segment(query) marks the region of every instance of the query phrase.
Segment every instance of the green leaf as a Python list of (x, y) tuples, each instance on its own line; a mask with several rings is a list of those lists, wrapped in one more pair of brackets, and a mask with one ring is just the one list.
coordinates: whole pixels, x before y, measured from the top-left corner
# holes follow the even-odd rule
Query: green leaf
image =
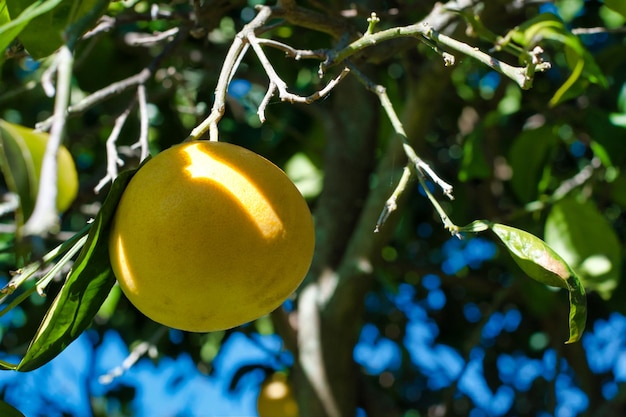
[(479, 127), (467, 136), (463, 144), (463, 156), (459, 173), (459, 180), (464, 182), (476, 179), (483, 179), (488, 178), (491, 174), (491, 168), (487, 162), (485, 157), (485, 153), (483, 147), (483, 140), (485, 133), (485, 128)]
[(7, 403), (3, 401), (0, 401), (0, 415), (3, 417), (25, 417), (23, 413), (22, 413), (17, 409)]
[(610, 184), (610, 191), (611, 197), (613, 201), (621, 206), (622, 211), (626, 211), (626, 175), (618, 175), (616, 179)]
[(574, 38), (576, 47), (569, 45), (565, 45), (564, 49), (566, 61), (571, 73), (566, 80), (555, 93), (551, 99), (549, 104), (553, 107), (558, 104), (584, 94), (590, 82), (598, 85), (604, 88), (608, 88), (608, 82), (592, 55), (586, 50), (578, 38)]
[(623, 16), (626, 20), (626, 2), (623, 0), (604, 0), (604, 4), (611, 9), (616, 12)]
[[(37, 197), (42, 163), (49, 135), (44, 132), (38, 132), (26, 127), (10, 123), (0, 119), (0, 167), (10, 190), (18, 195), (20, 199), (20, 212), (16, 220), (19, 228), (26, 221), (32, 212)], [(61, 146), (58, 153), (57, 161), (58, 165), (57, 172), (58, 177), (57, 184), (57, 211), (64, 212), (74, 200), (78, 192), (78, 176), (74, 162), (70, 153), (65, 147)]]
[(24, 142), (10, 132), (0, 123), (0, 168), (10, 191), (16, 194), (19, 198), (20, 204), (16, 213), (16, 224), (20, 227), (33, 210), (36, 197), (36, 180), (35, 171), (32, 160), (29, 156), (29, 152)]
[(483, 220), (476, 220), (471, 223), (458, 229), (458, 232), (475, 233), (484, 231), (489, 229), (491, 223), (487, 221)]
[(605, 299), (609, 299), (620, 281), (622, 261), (622, 248), (619, 240), (613, 228), (604, 217), (591, 202), (579, 202), (572, 198), (566, 198), (554, 204), (548, 216), (545, 226), (545, 240), (579, 275), (585, 288), (596, 291)]
[(556, 0), (555, 3), (559, 11), (559, 15), (562, 17), (565, 22), (571, 22), (575, 17), (579, 15), (581, 11), (584, 6), (584, 0)]
[(523, 131), (514, 141), (509, 152), (509, 163), (513, 171), (513, 175), (511, 179), (511, 186), (515, 194), (523, 204), (537, 199), (538, 193), (545, 191), (547, 187), (550, 176), (552, 156), (559, 142), (559, 138), (554, 127), (550, 125), (545, 125), (535, 129)]
[[(8, 3), (2, 0), (2, 24), (0, 27), (0, 50), (4, 51), (8, 47), (27, 25), (30, 21), (43, 14), (48, 12), (56, 7), (62, 0), (58, 0), (36, 1), (29, 5), (26, 4), (18, 10), (11, 11), (11, 6), (17, 3), (12, 0)], [(18, 16), (11, 20), (9, 16)]]
[(6, 3), (6, 0), (0, 0), (0, 27), (1, 27), (7, 24), (11, 21), (10, 17)]
[(99, 213), (91, 227), (87, 241), (61, 289), (45, 316), (24, 357), (16, 369), (20, 371), (31, 371), (47, 363), (59, 354), (87, 328), (107, 297), (115, 282), (115, 278), (110, 265), (108, 247), (110, 224), (120, 198), (135, 171), (126, 171), (116, 179)]
[(570, 312), (569, 329), (569, 338), (566, 343), (572, 343), (581, 339), (586, 323), (587, 309), (585, 291), (578, 277), (566, 262), (549, 246), (539, 238), (525, 231), (501, 224), (494, 223), (489, 226), (500, 239), (506, 247), (516, 263), (530, 277), (539, 282), (550, 286), (564, 288), (569, 291)]
[(304, 152), (300, 152), (293, 155), (285, 164), (285, 172), (294, 183), (302, 195), (307, 199), (311, 199), (318, 196), (322, 189), (322, 173), (313, 163)]
[[(30, 17), (19, 33), (19, 39), (34, 59), (41, 59), (53, 53), (66, 42), (67, 30), (74, 24), (78, 24), (82, 29), (74, 36), (79, 36), (95, 22), (102, 14), (108, 4), (109, 0), (40, 0), (35, 4), (55, 3), (47, 10), (34, 16)], [(31, 7), (32, 0), (11, 0), (8, 4), (10, 15), (15, 16), (23, 13)]]
[[(498, 40), (496, 46), (505, 46), (511, 41), (528, 51), (545, 41), (550, 41), (558, 44), (560, 50), (565, 50), (567, 64), (571, 72), (566, 80), (555, 93), (549, 102), (550, 106), (554, 106), (572, 97), (570, 91), (575, 85), (579, 85), (580, 79), (594, 83), (606, 88), (608, 84), (604, 75), (597, 65), (593, 57), (587, 50), (579, 38), (570, 31), (559, 17), (551, 13), (542, 13), (530, 19), (509, 32), (505, 37)], [(531, 57), (522, 55), (524, 61), (530, 62)]]

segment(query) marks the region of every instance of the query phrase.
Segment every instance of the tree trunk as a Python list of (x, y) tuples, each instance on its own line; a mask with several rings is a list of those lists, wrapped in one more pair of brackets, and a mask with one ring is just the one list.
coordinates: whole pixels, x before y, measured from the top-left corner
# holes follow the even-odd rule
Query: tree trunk
[[(357, 407), (365, 405), (360, 399), (360, 372), (353, 358), (353, 351), (362, 326), (365, 296), (372, 286), (375, 268), (381, 250), (392, 234), (397, 220), (394, 214), (390, 217), (380, 233), (373, 232), (381, 211), (400, 177), (406, 161), (401, 141), (395, 134), (388, 142), (387, 148), (377, 164), (376, 170), (372, 171), (378, 136), (378, 122), (389, 123), (376, 96), (351, 77), (334, 90), (330, 115), (324, 121), (328, 137), (326, 148), (324, 188), (315, 209), (317, 241), (313, 265), (298, 295), (297, 346), (295, 354), (294, 381), (301, 417), (354, 417)], [(423, 159), (427, 159), (423, 138), (431, 128), (449, 82), (448, 70), (440, 60), (430, 60), (425, 62), (414, 62), (407, 68), (406, 95), (400, 116), (409, 140)], [(436, 6), (428, 21), (436, 28), (444, 28), (454, 16)], [(370, 189), (372, 174), (376, 179), (377, 186)], [(402, 201), (398, 201), (398, 213), (402, 210)]]

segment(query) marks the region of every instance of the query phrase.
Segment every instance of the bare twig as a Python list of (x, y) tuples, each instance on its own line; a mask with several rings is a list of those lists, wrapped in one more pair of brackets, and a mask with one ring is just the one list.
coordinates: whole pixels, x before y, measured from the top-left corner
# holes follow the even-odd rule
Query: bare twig
[(106, 184), (115, 180), (118, 174), (118, 166), (122, 166), (123, 162), (119, 157), (117, 152), (116, 143), (122, 129), (127, 119), (127, 118), (135, 104), (135, 100), (133, 100), (127, 107), (121, 115), (116, 118), (112, 131), (106, 141), (107, 167), (107, 174), (99, 182), (94, 189), (95, 194), (99, 193)]
[(558, 200), (562, 198), (574, 189), (584, 184), (592, 177), (594, 172), (601, 166), (601, 162), (598, 157), (594, 157), (589, 164), (584, 167), (575, 175), (571, 178), (561, 183), (557, 189), (554, 192), (551, 199)]
[(70, 94), (73, 59), (73, 54), (67, 46), (62, 46), (55, 58), (57, 73), (56, 95), (51, 130), (42, 163), (36, 203), (32, 214), (24, 226), (24, 234), (35, 236), (44, 234), (56, 227), (58, 222), (56, 204), (58, 190), (57, 185), (58, 172), (57, 155), (65, 131), (66, 117), (66, 111), (70, 98)]
[(148, 340), (143, 341), (135, 346), (129, 354), (120, 365), (112, 369), (108, 372), (98, 378), (98, 382), (102, 384), (109, 384), (129, 370), (139, 359), (147, 353), (150, 353), (151, 350), (155, 349), (157, 341), (166, 334), (167, 328), (161, 325)]
[[(439, 202), (429, 189), (424, 176), (427, 176), (442, 189), (444, 193), (448, 198), (453, 199), (453, 187), (439, 177), (429, 165), (418, 156), (413, 148), (409, 143), (406, 133), (402, 124), (396, 113), (384, 87), (374, 83), (362, 73), (351, 65), (351, 69), (360, 81), (365, 85), (367, 89), (375, 93), (378, 97), (397, 135), (402, 141), (403, 149), (410, 163), (415, 168), (419, 182), (434, 208), (438, 213), (446, 229), (450, 231), (456, 236), (458, 233), (458, 228), (451, 220)], [(376, 226), (375, 231), (379, 231), (381, 222), (384, 222), (388, 216), (395, 208), (395, 201), (405, 186), (402, 182), (407, 181), (411, 171), (405, 169), (400, 183), (397, 187), (392, 196), (385, 205)]]
[[(109, 85), (87, 96), (77, 103), (68, 107), (66, 111), (68, 116), (75, 116), (83, 113), (92, 107), (104, 101), (129, 89), (145, 83), (151, 78), (158, 66), (164, 58), (172, 52), (175, 47), (186, 35), (187, 31), (181, 30), (171, 42), (165, 46), (162, 52), (154, 58), (152, 62), (148, 66), (138, 73), (132, 76)], [(53, 116), (36, 125), (36, 130), (45, 131), (49, 130), (52, 124)]]
[(375, 226), (374, 233), (378, 233), (388, 218), (397, 208), (397, 200), (405, 190), (407, 186), (411, 176), (411, 171), (409, 166), (404, 166), (403, 173), (397, 185), (392, 194), (385, 203), (380, 215)]
[(100, 33), (104, 33), (108, 32), (114, 28), (116, 22), (115, 18), (105, 15), (100, 18), (100, 19), (95, 27), (84, 34), (82, 37), (83, 40), (88, 39), (100, 34)]
[(570, 31), (576, 35), (585, 35), (605, 33), (616, 33), (620, 34), (622, 33), (626, 33), (626, 26), (622, 26), (615, 28), (598, 27), (586, 28), (574, 28)]
[(222, 117), (225, 111), (227, 88), (237, 68), (238, 64), (247, 50), (247, 35), (253, 32), (263, 26), (272, 13), (270, 7), (261, 7), (259, 12), (255, 18), (243, 27), (243, 28), (235, 37), (224, 60), (215, 91), (214, 103), (210, 114), (206, 119), (193, 129), (189, 136), (186, 140), (194, 140), (199, 138), (208, 131), (210, 131), (209, 138), (213, 141), (217, 141), (218, 137), (217, 124)]
[(350, 71), (346, 66), (339, 75), (327, 83), (325, 87), (308, 96), (301, 96), (288, 92), (286, 83), (274, 72), (270, 63), (269, 68), (272, 68), (273, 74), (267, 73), (271, 80), (270, 85), (266, 94), (257, 111), (261, 122), (265, 122), (265, 116), (264, 111), (272, 96), (278, 91), (281, 101), (295, 102), (309, 104), (326, 96)]
[(160, 33), (151, 34), (139, 33), (128, 33), (124, 38), (126, 43), (130, 46), (151, 46), (164, 40), (170, 39), (178, 33), (180, 29), (176, 27)]
[(58, 66), (58, 60), (54, 59), (49, 67), (44, 70), (41, 77), (41, 85), (47, 97), (54, 97), (56, 90), (54, 84), (54, 77), (56, 74)]
[(225, 111), (226, 97), (228, 86), (248, 48), (251, 47), (259, 59), (270, 81), (267, 91), (257, 111), (261, 122), (265, 122), (265, 110), (271, 98), (277, 92), (281, 101), (304, 103), (310, 103), (327, 95), (348, 73), (348, 69), (344, 68), (337, 77), (328, 82), (325, 87), (308, 96), (302, 96), (294, 94), (288, 91), (287, 85), (276, 72), (266, 55), (261, 45), (268, 45), (283, 50), (289, 55), (298, 60), (304, 56), (308, 58), (323, 58), (322, 53), (313, 51), (299, 51), (279, 42), (257, 38), (257, 33), (263, 30), (265, 24), (272, 15), (273, 8), (261, 6), (256, 17), (237, 34), (226, 56), (217, 84), (215, 92), (215, 100), (210, 115), (196, 127), (192, 131), (186, 140), (199, 139), (208, 129), (210, 140), (218, 140), (217, 124), (221, 119)]
[(320, 73), (324, 73), (329, 68), (343, 62), (355, 54), (367, 48), (388, 40), (404, 37), (412, 37), (424, 41), (443, 55), (447, 66), (455, 62), (453, 56), (438, 49), (432, 42), (445, 46), (475, 59), (515, 81), (521, 88), (528, 89), (532, 84), (532, 75), (537, 71), (544, 71), (550, 68), (550, 64), (542, 62), (538, 59), (531, 59), (525, 67), (516, 67), (499, 60), (477, 48), (440, 33), (430, 24), (423, 22), (401, 27), (396, 27), (374, 33), (369, 32), (343, 48), (328, 52), (327, 58), (320, 67)]
[(292, 58), (297, 61), (303, 59), (310, 59), (325, 60), (327, 52), (326, 50), (301, 50), (297, 49), (278, 41), (272, 39), (258, 38), (257, 41), (258, 44), (275, 48), (284, 51), (287, 56)]
[(146, 159), (149, 155), (148, 148), (149, 118), (147, 108), (147, 102), (144, 84), (140, 84), (137, 89), (137, 97), (139, 104), (140, 126), (140, 134), (138, 142), (132, 148), (138, 147), (141, 149), (140, 160), (142, 161)]

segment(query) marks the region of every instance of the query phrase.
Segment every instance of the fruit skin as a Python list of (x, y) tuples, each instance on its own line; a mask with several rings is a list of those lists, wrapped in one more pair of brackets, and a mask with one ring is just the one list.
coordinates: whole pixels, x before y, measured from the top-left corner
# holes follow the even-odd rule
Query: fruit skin
[[(26, 127), (0, 120), (0, 125), (3, 129), (7, 130), (15, 137), (20, 139), (27, 149), (24, 153), (25, 157), (29, 157), (32, 164), (33, 181), (34, 181), (32, 188), (33, 199), (36, 199), (38, 190), (41, 169), (46, 148), (49, 137), (48, 133), (35, 131)], [(71, 205), (77, 196), (79, 187), (79, 182), (75, 164), (71, 154), (65, 146), (60, 145), (57, 156), (57, 193), (56, 206), (59, 213), (65, 212)], [(28, 212), (27, 216), (32, 213)]]
[[(75, 199), (78, 193), (79, 184), (75, 166), (72, 156), (65, 146), (60, 145), (57, 156), (58, 171), (56, 208), (60, 213), (65, 212), (71, 205)], [(34, 166), (36, 178), (39, 178), (48, 138), (46, 134), (39, 134), (33, 131), (30, 135), (24, 136), (28, 146), (30, 148)]]
[(285, 374), (281, 373), (275, 373), (263, 382), (257, 401), (257, 409), (259, 417), (298, 417), (298, 406), (293, 394), (292, 389), (288, 382)]
[(123, 193), (115, 213), (109, 243), (111, 266), (123, 291), (132, 304), (152, 320), (173, 328), (197, 332), (206, 332), (232, 328), (258, 318), (274, 310), (298, 287), (308, 270), (314, 250), (314, 229), (312, 217), (304, 199), (283, 171), (264, 158), (244, 148), (223, 142), (195, 141), (174, 146), (151, 159), (138, 170)]

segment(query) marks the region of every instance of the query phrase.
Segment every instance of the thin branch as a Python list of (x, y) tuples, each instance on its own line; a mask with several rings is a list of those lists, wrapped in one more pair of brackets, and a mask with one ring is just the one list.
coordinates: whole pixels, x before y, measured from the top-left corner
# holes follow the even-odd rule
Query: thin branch
[(54, 59), (49, 67), (45, 69), (46, 70), (42, 73), (41, 80), (41, 85), (47, 97), (54, 97), (56, 90), (54, 84), (54, 77), (56, 74), (58, 66), (58, 60)]
[(424, 24), (415, 24), (403, 27), (396, 27), (374, 33), (368, 33), (341, 49), (336, 51), (328, 51), (327, 58), (322, 64), (320, 68), (321, 73), (324, 73), (327, 69), (340, 63), (346, 60), (355, 54), (367, 48), (388, 40), (404, 37), (413, 37), (419, 39), (420, 36), (426, 36), (429, 27)]
[[(87, 96), (77, 103), (68, 107), (66, 111), (68, 116), (76, 116), (81, 114), (96, 105), (104, 101), (129, 89), (145, 83), (150, 79), (163, 59), (172, 52), (177, 45), (186, 36), (187, 31), (181, 30), (173, 40), (165, 46), (162, 52), (153, 59), (148, 66), (138, 73), (132, 76), (109, 85)], [(52, 124), (53, 116), (36, 125), (36, 130), (45, 131), (49, 130)]]
[(277, 86), (274, 81), (270, 81), (267, 91), (257, 109), (257, 114), (261, 122), (264, 123), (266, 119), (265, 114), (265, 110), (271, 99), (277, 91)]
[(287, 85), (276, 72), (265, 54), (256, 37), (253, 33), (248, 35), (248, 40), (251, 46), (258, 57), (267, 75), (278, 91), (281, 101), (304, 103), (308, 104), (322, 97), (330, 91), (347, 74), (348, 70), (344, 69), (337, 78), (328, 83), (328, 85), (323, 89), (307, 97), (300, 96), (289, 92), (287, 89)]
[(469, 45), (440, 33), (432, 27), (427, 26), (427, 31), (424, 35), (436, 42), (451, 48), (475, 59), (506, 76), (514, 81), (523, 89), (529, 89), (532, 85), (532, 75), (537, 71), (544, 71), (550, 68), (550, 64), (542, 62), (538, 55), (543, 51), (539, 50), (530, 52), (531, 57), (526, 67), (516, 67), (499, 60), (475, 47)]
[(327, 50), (303, 50), (297, 49), (278, 41), (272, 39), (258, 38), (257, 41), (258, 44), (275, 48), (284, 51), (287, 56), (292, 58), (297, 61), (303, 59), (310, 59), (325, 60), (327, 55)]
[[(79, 102), (67, 108), (68, 116), (73, 116), (81, 114), (96, 105), (131, 88), (144, 83), (149, 80), (153, 73), (149, 68), (144, 68), (142, 71), (135, 75), (111, 84), (106, 87), (87, 96)], [(36, 130), (45, 131), (49, 129), (52, 122), (52, 118), (49, 118), (36, 125)]]
[[(445, 46), (475, 59), (515, 81), (521, 88), (528, 89), (532, 84), (532, 77), (536, 71), (544, 71), (550, 68), (550, 63), (541, 62), (537, 54), (532, 54), (526, 67), (516, 67), (499, 60), (475, 47), (447, 36), (438, 32), (435, 28), (426, 22), (400, 27), (396, 27), (373, 33), (369, 32), (345, 47), (338, 50), (328, 52), (327, 59), (320, 65), (320, 73), (324, 73), (329, 68), (343, 62), (355, 54), (367, 48), (378, 44), (382, 42), (403, 37), (413, 37), (419, 40), (424, 41), (432, 47), (439, 51), (430, 41)], [(454, 57), (441, 51), (447, 66), (455, 62)]]
[(140, 84), (137, 89), (137, 97), (139, 104), (140, 126), (140, 133), (139, 140), (133, 148), (138, 147), (141, 149), (140, 160), (142, 161), (146, 159), (149, 155), (148, 146), (149, 124), (149, 118), (147, 108), (147, 102), (144, 84)]
[(107, 183), (114, 181), (118, 174), (118, 166), (122, 166), (123, 162), (119, 157), (117, 152), (116, 143), (127, 118), (135, 104), (135, 100), (133, 100), (127, 107), (121, 115), (116, 118), (112, 131), (106, 141), (107, 167), (107, 174), (99, 182), (94, 189), (94, 191), (97, 195)]
[(133, 365), (137, 363), (139, 359), (147, 353), (150, 353), (151, 350), (155, 349), (157, 341), (166, 334), (167, 328), (163, 326), (160, 326), (149, 339), (137, 344), (120, 365), (112, 369), (105, 374), (98, 377), (98, 382), (102, 384), (109, 384), (129, 370)]
[(113, 29), (117, 20), (111, 16), (103, 15), (99, 20), (96, 26), (90, 30), (83, 34), (82, 39), (85, 40), (94, 37), (99, 34), (108, 32)]
[(249, 46), (252, 48), (260, 61), (270, 81), (267, 92), (259, 106), (257, 113), (262, 123), (265, 121), (265, 110), (276, 91), (281, 101), (304, 103), (308, 104), (325, 96), (346, 76), (349, 70), (345, 67), (339, 75), (327, 83), (325, 87), (308, 96), (299, 96), (288, 91), (286, 82), (282, 80), (275, 70), (262, 48), (262, 44), (281, 49), (292, 55), (297, 59), (305, 55), (312, 58), (314, 56), (321, 57), (320, 52), (299, 51), (279, 42), (259, 39), (256, 35), (258, 31), (262, 31), (265, 24), (272, 15), (273, 8), (261, 6), (256, 17), (237, 34), (227, 54), (216, 86), (214, 103), (210, 115), (202, 122), (194, 128), (186, 140), (194, 140), (200, 138), (208, 129), (210, 140), (214, 141), (218, 140), (217, 124), (222, 118), (225, 111), (226, 96), (229, 84)]
[(403, 168), (403, 173), (397, 185), (392, 194), (385, 203), (384, 207), (379, 217), (375, 226), (374, 233), (378, 233), (388, 218), (397, 208), (397, 200), (405, 190), (409, 182), (411, 175), (411, 171), (408, 165)]
[(618, 33), (616, 34), (626, 33), (626, 26), (622, 26), (615, 28), (598, 27), (588, 28), (574, 28), (571, 30), (572, 34), (579, 35), (586, 35), (606, 33)]
[(51, 130), (42, 162), (37, 197), (33, 212), (24, 226), (25, 235), (39, 236), (46, 233), (56, 226), (58, 222), (56, 205), (57, 195), (58, 164), (57, 157), (65, 131), (66, 119), (66, 111), (70, 98), (73, 58), (73, 54), (67, 46), (62, 46), (55, 57), (57, 73), (56, 95)]
[(601, 166), (601, 162), (598, 157), (594, 157), (590, 162), (590, 163), (583, 168), (575, 175), (571, 178), (561, 183), (557, 189), (554, 192), (552, 197), (555, 201), (561, 199), (570, 192), (577, 187), (581, 186), (585, 183), (592, 177), (594, 172)]
[(176, 27), (160, 33), (153, 34), (137, 33), (129, 33), (125, 35), (124, 40), (127, 45), (132, 46), (152, 46), (164, 40), (170, 39), (178, 33), (180, 29)]
[[(446, 229), (450, 231), (454, 235), (458, 234), (458, 228), (451, 220), (437, 199), (431, 192), (425, 179), (425, 174), (436, 184), (440, 187), (448, 198), (453, 199), (453, 187), (438, 176), (430, 166), (419, 157), (413, 148), (409, 143), (406, 133), (402, 124), (396, 113), (384, 87), (380, 85), (376, 85), (357, 69), (351, 65), (352, 71), (365, 86), (369, 90), (376, 94), (392, 125), (396, 133), (402, 142), (403, 149), (410, 163), (415, 167), (418, 179), (426, 195), (439, 215)], [(388, 207), (389, 199), (386, 204), (379, 218), (379, 222), (386, 219), (391, 212), (390, 210), (395, 202), (396, 196), (392, 205)], [(407, 171), (406, 169), (400, 182), (409, 180), (405, 176)], [(400, 190), (401, 193), (404, 186), (399, 184)], [(375, 231), (379, 231), (378, 222)]]
[[(0, 288), (0, 304), (4, 303), (6, 297), (12, 294), (25, 282), (29, 280), (37, 274), (44, 266), (60, 256), (75, 249), (72, 248), (80, 248), (85, 243), (87, 235), (91, 225), (89, 224), (78, 232), (74, 234), (62, 243), (44, 255), (39, 259), (12, 274), (12, 278), (4, 287)], [(3, 311), (8, 310), (6, 307)]]
[(240, 62), (247, 49), (246, 43), (248, 34), (253, 32), (264, 25), (271, 15), (271, 9), (268, 7), (261, 7), (256, 17), (243, 27), (243, 28), (235, 37), (224, 60), (215, 91), (214, 103), (210, 115), (202, 122), (194, 128), (186, 140), (194, 140), (199, 139), (205, 132), (210, 131), (210, 140), (214, 141), (218, 141), (218, 135), (217, 124), (223, 116), (225, 111), (227, 88), (237, 68), (238, 62)]

